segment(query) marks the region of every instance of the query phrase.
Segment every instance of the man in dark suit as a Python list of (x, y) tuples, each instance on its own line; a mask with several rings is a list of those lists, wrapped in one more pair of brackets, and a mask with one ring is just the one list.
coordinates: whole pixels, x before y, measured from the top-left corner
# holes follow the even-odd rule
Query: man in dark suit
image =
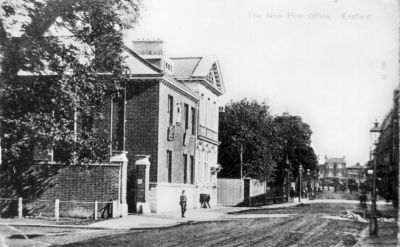
[(186, 208), (187, 198), (185, 194), (185, 190), (182, 190), (182, 193), (180, 197), (180, 201), (179, 203), (181, 207), (181, 216), (182, 218), (186, 217), (184, 215), (186, 211)]

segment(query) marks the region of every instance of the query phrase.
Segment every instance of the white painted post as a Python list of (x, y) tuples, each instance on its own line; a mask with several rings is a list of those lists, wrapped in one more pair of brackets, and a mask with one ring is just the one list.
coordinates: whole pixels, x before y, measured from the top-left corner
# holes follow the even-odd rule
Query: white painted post
[(112, 205), (112, 218), (117, 218), (117, 201), (115, 200), (113, 200)]
[(55, 199), (55, 220), (58, 221), (59, 219), (59, 202), (60, 204), (59, 199)]
[(94, 203), (94, 216), (93, 214), (94, 220), (96, 220), (98, 219), (98, 202), (97, 199)]
[(18, 200), (18, 217), (21, 218), (23, 217), (23, 208), (22, 197), (19, 197)]

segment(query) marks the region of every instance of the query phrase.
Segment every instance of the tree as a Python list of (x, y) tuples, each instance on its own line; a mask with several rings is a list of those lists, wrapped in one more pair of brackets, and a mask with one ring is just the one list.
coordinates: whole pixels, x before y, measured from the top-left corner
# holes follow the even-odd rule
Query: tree
[[(1, 135), (3, 154), (3, 162), (1, 166), (1, 174), (8, 178), (0, 181), (13, 186), (13, 191), (20, 195), (28, 193), (24, 185), (27, 177), (36, 170), (31, 168), (33, 151), (36, 146), (45, 149), (50, 147), (55, 150), (57, 163), (62, 165), (83, 164), (106, 161), (109, 157), (109, 141), (104, 133), (99, 133), (94, 127), (96, 120), (101, 119), (106, 102), (113, 98), (120, 101), (121, 93), (128, 78), (127, 71), (122, 54), (124, 46), (121, 33), (126, 29), (132, 28), (137, 19), (140, 6), (140, 0), (100, 0), (96, 1), (78, 0), (65, 1), (61, 0), (36, 1), (20, 0), (4, 0), (0, 6), (0, 32), (1, 88), (3, 95), (1, 99), (2, 115)], [(70, 35), (53, 36), (49, 31), (50, 27), (60, 28), (69, 31)], [(28, 72), (32, 75), (21, 79), (19, 73)]]
[(284, 177), (285, 169), (289, 169), (297, 178), (300, 164), (304, 170), (310, 169), (311, 173), (318, 171), (318, 161), (313, 149), (311, 146), (311, 139), (312, 131), (309, 125), (303, 122), (301, 117), (288, 115), (284, 115), (282, 116), (278, 116), (274, 118), (274, 123), (275, 123), (280, 141), (279, 142), (283, 144), (283, 149), (280, 151), (278, 164), (280, 168), (280, 176), (276, 176), (279, 181)]
[[(220, 146), (219, 161), (223, 168), (219, 175), (223, 177), (241, 177), (240, 171), (243, 170), (243, 177), (249, 177), (263, 181), (271, 181), (276, 165), (276, 160), (280, 146), (276, 144), (276, 131), (273, 123), (273, 119), (269, 111), (269, 107), (266, 102), (260, 102), (253, 100), (244, 99), (237, 102), (232, 102), (225, 106), (225, 112), (220, 115), (219, 131), (221, 144)], [(242, 163), (240, 158), (242, 152)]]

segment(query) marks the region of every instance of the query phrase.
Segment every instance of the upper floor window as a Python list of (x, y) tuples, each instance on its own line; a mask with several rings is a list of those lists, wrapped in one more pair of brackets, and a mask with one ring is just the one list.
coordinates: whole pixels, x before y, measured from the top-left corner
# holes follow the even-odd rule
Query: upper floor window
[(188, 130), (189, 128), (189, 108), (188, 104), (184, 104), (184, 118), (185, 130)]
[(191, 125), (192, 131), (192, 135), (195, 135), (196, 133), (196, 110), (193, 106), (191, 109), (191, 121), (192, 121)]
[(173, 123), (173, 111), (174, 107), (173, 106), (173, 96), (169, 95), (168, 96), (168, 108), (169, 120), (169, 124), (172, 125)]

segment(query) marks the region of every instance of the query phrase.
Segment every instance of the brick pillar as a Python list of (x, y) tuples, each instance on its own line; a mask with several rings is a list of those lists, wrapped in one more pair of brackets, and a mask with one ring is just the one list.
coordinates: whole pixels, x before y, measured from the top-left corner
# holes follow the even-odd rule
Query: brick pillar
[(120, 211), (116, 213), (120, 216), (124, 216), (128, 215), (128, 207), (126, 199), (127, 195), (127, 170), (128, 160), (126, 156), (127, 152), (123, 151), (121, 153), (114, 155), (111, 159), (111, 163), (114, 164), (119, 164), (120, 166), (119, 187), (119, 198), (118, 202)]
[(136, 192), (137, 204), (137, 212), (145, 214), (150, 213), (150, 205), (148, 201), (149, 185), (149, 174), (150, 164), (149, 157), (151, 156), (143, 155), (137, 155), (137, 159), (135, 163), (136, 168), (137, 180), (136, 182), (137, 186)]

